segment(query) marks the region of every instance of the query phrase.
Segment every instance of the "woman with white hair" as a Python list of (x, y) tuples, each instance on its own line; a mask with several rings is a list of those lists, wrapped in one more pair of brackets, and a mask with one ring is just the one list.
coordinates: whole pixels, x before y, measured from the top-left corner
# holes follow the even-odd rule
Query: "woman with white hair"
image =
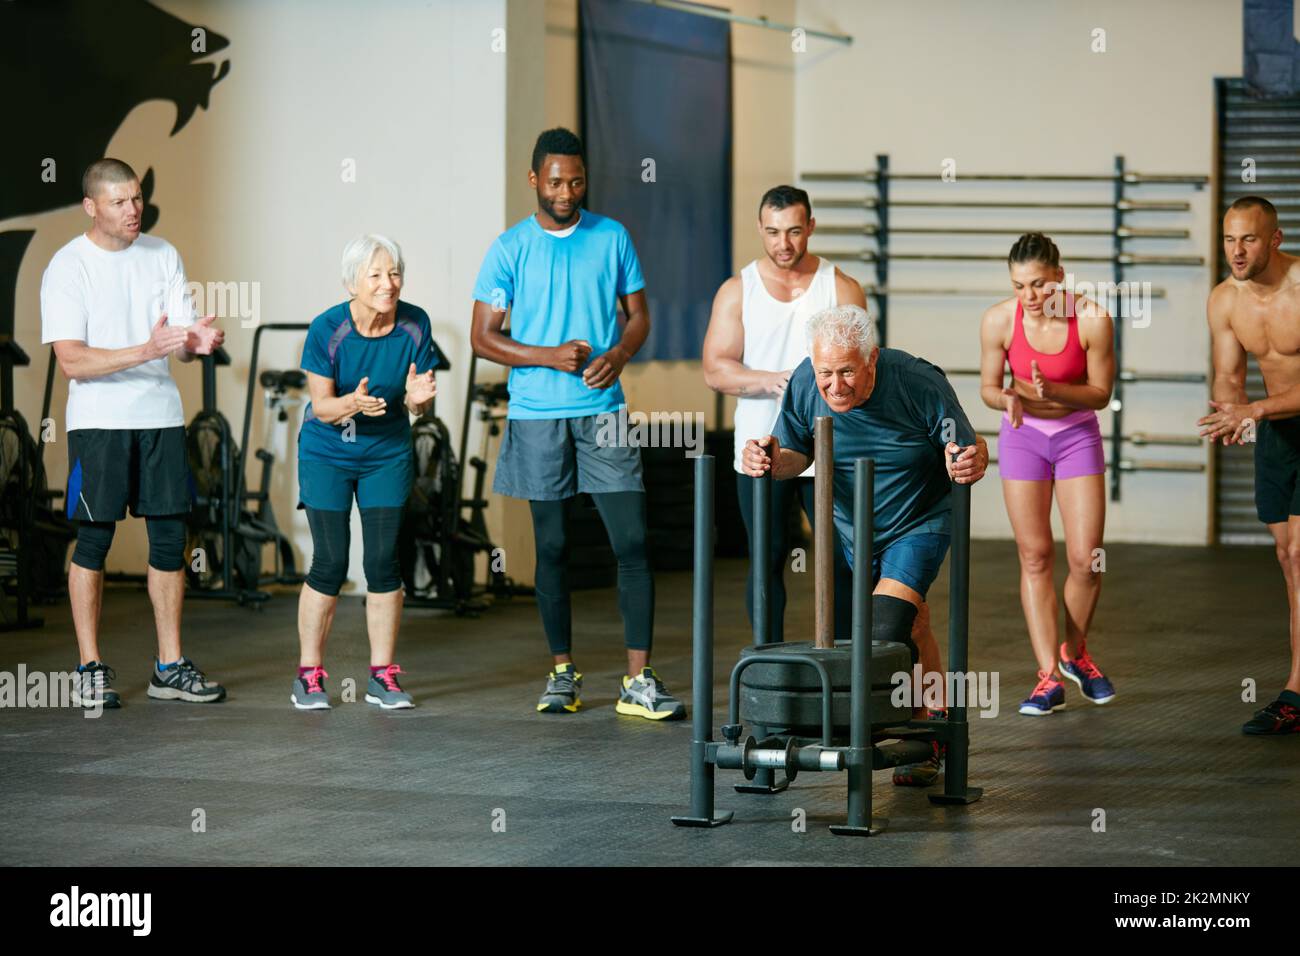
[(348, 565), (351, 509), (354, 496), (360, 512), (364, 549), (363, 564), (367, 585), (366, 615), (370, 646), (370, 674), (365, 700), (386, 709), (410, 708), (414, 702), (396, 680), (401, 670), (393, 658), (403, 602), (403, 588), (397, 553), (398, 533), (412, 478), (409, 414), (422, 415), (436, 395), (433, 370), (437, 362), (429, 318), (423, 310), (399, 299), (405, 266), (397, 243), (381, 235), (364, 235), (348, 243), (342, 257), (342, 280), (350, 298), (318, 315), (310, 325), (301, 364), (307, 374), (310, 397), (299, 436), (300, 507), (306, 510), (314, 546), (311, 567), (301, 593), (298, 618), (301, 658), (290, 701), (299, 709), (329, 709), (330, 703), (324, 685), (323, 653)]

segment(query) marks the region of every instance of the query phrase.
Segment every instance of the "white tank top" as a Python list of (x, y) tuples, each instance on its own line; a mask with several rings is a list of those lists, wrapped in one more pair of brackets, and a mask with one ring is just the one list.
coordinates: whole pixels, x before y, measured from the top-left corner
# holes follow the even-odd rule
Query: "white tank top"
[[(744, 335), (743, 365), (750, 369), (770, 371), (793, 369), (809, 355), (804, 331), (808, 319), (823, 309), (836, 306), (835, 266), (822, 258), (807, 290), (790, 302), (779, 301), (768, 292), (759, 274), (756, 260), (742, 269), (742, 320)], [(734, 469), (741, 473), (742, 450), (747, 441), (770, 434), (779, 414), (780, 399), (769, 396), (738, 398), (734, 417), (735, 431)], [(811, 465), (802, 477), (813, 476), (815, 466)]]

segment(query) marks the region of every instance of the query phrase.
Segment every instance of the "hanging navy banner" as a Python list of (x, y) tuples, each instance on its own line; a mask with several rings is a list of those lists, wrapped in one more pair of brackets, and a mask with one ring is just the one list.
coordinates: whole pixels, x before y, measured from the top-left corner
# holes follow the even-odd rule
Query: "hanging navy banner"
[(1243, 4), (1243, 72), (1249, 89), (1254, 95), (1268, 98), (1292, 96), (1300, 92), (1300, 46), (1294, 34), (1293, 0), (1246, 0)]
[(699, 359), (714, 293), (731, 272), (731, 83), (729, 23), (627, 0), (582, 0), (580, 9), (583, 116), (583, 135), (588, 171), (587, 208), (620, 221), (629, 230), (641, 261), (652, 326), (650, 336), (637, 359)]

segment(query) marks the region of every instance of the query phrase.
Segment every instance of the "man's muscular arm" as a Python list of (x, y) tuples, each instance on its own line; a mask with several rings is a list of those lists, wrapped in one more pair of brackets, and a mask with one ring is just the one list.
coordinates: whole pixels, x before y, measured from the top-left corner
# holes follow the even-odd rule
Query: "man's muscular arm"
[(1213, 372), (1211, 405), (1216, 411), (1198, 420), (1202, 436), (1214, 441), (1221, 439), (1226, 446), (1238, 441), (1246, 418), (1259, 419), (1252, 411), (1245, 388), (1247, 354), (1231, 327), (1232, 292), (1223, 285), (1211, 292), (1207, 306), (1207, 319), (1211, 334)]
[(114, 349), (91, 347), (81, 340), (64, 339), (53, 342), (52, 346), (60, 367), (68, 379), (84, 380), (102, 377), (164, 357), (185, 348), (188, 331), (186, 327), (167, 326), (167, 316), (163, 315), (153, 329), (149, 340), (140, 345)]
[(783, 395), (791, 370), (764, 370), (750, 369), (743, 364), (744, 336), (742, 317), (742, 284), (739, 277), (732, 277), (723, 283), (715, 297), (702, 355), (705, 382), (712, 390), (729, 395), (746, 397)]
[(856, 305), (867, 311), (864, 290), (859, 282), (835, 267), (836, 300), (839, 305)]
[(575, 340), (553, 347), (527, 345), (516, 341), (502, 330), (509, 310), (500, 310), (487, 303), (475, 300), (473, 304), (471, 332), (471, 347), (476, 355), (502, 365), (513, 367), (532, 366), (547, 367), (576, 374), (590, 357), (591, 345), (584, 340)]
[(1277, 394), (1249, 403), (1246, 416), (1257, 421), (1267, 419), (1283, 419), (1300, 415), (1300, 383)]
[(806, 471), (812, 460), (810, 456), (781, 447), (775, 436), (769, 435), (759, 439), (749, 439), (742, 450), (742, 467), (745, 473), (752, 477), (761, 477), (769, 471), (775, 480), (784, 480), (795, 477)]

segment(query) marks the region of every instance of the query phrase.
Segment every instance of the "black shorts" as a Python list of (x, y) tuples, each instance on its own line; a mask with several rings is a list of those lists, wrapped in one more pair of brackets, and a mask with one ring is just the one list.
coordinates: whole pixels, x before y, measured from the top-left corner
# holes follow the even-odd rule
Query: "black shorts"
[(1297, 480), (1300, 475), (1300, 418), (1276, 420), (1262, 420), (1257, 424), (1254, 455), (1255, 471), (1255, 502), (1259, 519), (1266, 524), (1286, 522), (1291, 515), (1300, 515), (1300, 485)]
[(68, 518), (85, 521), (116, 521), (125, 518), (128, 506), (133, 516), (182, 514), (191, 511), (193, 497), (184, 426), (159, 429), (76, 429), (68, 433), (69, 469), (66, 504)]

